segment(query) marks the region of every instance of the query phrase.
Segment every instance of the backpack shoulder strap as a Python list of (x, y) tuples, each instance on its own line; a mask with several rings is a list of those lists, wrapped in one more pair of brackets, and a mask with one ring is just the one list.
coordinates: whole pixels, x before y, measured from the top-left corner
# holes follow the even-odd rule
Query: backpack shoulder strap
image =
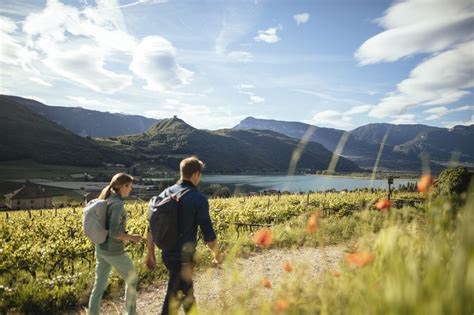
[(109, 207), (113, 205), (116, 202), (111, 200), (105, 200), (107, 201), (106, 212), (106, 218), (105, 227), (108, 232), (109, 229)]
[(179, 202), (182, 197), (186, 194), (192, 190), (192, 188), (185, 188), (172, 195), (173, 198)]

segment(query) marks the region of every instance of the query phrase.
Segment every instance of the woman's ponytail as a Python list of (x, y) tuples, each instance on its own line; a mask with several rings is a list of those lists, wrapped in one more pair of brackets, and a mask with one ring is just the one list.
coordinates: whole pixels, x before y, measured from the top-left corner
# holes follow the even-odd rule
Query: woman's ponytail
[(98, 198), (99, 199), (105, 200), (106, 199), (110, 196), (112, 187), (110, 184), (106, 186), (101, 192)]

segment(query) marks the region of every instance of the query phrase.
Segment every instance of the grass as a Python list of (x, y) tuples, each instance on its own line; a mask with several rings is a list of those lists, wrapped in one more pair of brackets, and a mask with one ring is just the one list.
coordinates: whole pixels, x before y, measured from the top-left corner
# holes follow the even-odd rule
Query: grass
[[(375, 258), (363, 267), (354, 266), (343, 259), (336, 268), (329, 267), (319, 275), (308, 273), (304, 261), (294, 262), (295, 271), (269, 291), (258, 285), (245, 292), (233, 291), (232, 298), (224, 303), (224, 309), (215, 310), (215, 305), (200, 306), (209, 314), (271, 314), (275, 313), (304, 314), (471, 314), (474, 309), (474, 225), (473, 193), (461, 200), (464, 206), (446, 199), (428, 200), (422, 208), (408, 207), (382, 212), (372, 210), (344, 211), (318, 218), (315, 233), (307, 234), (308, 218), (322, 205), (334, 205), (342, 209), (351, 209), (363, 199), (379, 198), (377, 196), (350, 194), (315, 194), (310, 196), (310, 205), (304, 210), (302, 197), (286, 196), (283, 204), (278, 204), (272, 199), (267, 210), (259, 210), (263, 205), (266, 209), (268, 197), (243, 200), (239, 198), (211, 200), (211, 215), (224, 217), (239, 210), (243, 219), (266, 220), (264, 214), (283, 213), (287, 219), (269, 228), (274, 238), (270, 248), (295, 249), (306, 247), (317, 247), (324, 251), (327, 245), (341, 245), (348, 253), (367, 253)], [(42, 259), (35, 259), (41, 264), (31, 267), (39, 272), (34, 280), (27, 271), (19, 271), (9, 283), (6, 269), (14, 272), (13, 267), (5, 267), (13, 261), (0, 260), (0, 285), (1, 309), (29, 313), (52, 313), (86, 304), (93, 281), (93, 269), (83, 262), (74, 262), (75, 272), (71, 273), (69, 265), (51, 275), (41, 272)], [(261, 252), (268, 249), (255, 247), (251, 231), (239, 231), (222, 221), (219, 236), (222, 248), (228, 252), (224, 272), (229, 275), (224, 286), (238, 289), (239, 271), (232, 268), (233, 262), (254, 252)], [(62, 235), (59, 227), (69, 234), (80, 215), (64, 216), (63, 228), (54, 224), (58, 218), (39, 217), (31, 223), (27, 214), (19, 212), (11, 215), (11, 219), (18, 220), (17, 225), (30, 222), (30, 229), (38, 229), (37, 233), (50, 228), (56, 229), (55, 235)], [(145, 269), (141, 249), (130, 247), (135, 256), (135, 262), (139, 275), (141, 289), (165, 279), (166, 271), (157, 254), (158, 268), (153, 273)], [(142, 233), (144, 221), (140, 205), (129, 205), (134, 213), (130, 228), (130, 233)], [(117, 300), (123, 293), (123, 282), (113, 273), (106, 298)], [(199, 268), (211, 266), (211, 254), (200, 241), (197, 254)], [(22, 257), (39, 248), (27, 246), (23, 255), (20, 249), (16, 250), (14, 266), (21, 265)], [(6, 258), (8, 240), (3, 242), (2, 251)], [(6, 240), (14, 235), (6, 233), (2, 239)], [(25, 236), (25, 247), (32, 239)], [(340, 272), (340, 276), (334, 277), (332, 271)], [(58, 246), (63, 243), (53, 243), (50, 235), (50, 243)], [(77, 246), (82, 247), (84, 242), (79, 240)], [(35, 234), (38, 241), (41, 235)], [(221, 301), (229, 298), (222, 296)], [(293, 210), (297, 215), (291, 216)]]
[[(278, 247), (292, 245), (316, 246), (345, 242), (349, 253), (366, 253), (374, 259), (361, 268), (344, 259), (339, 264), (336, 270), (327, 269), (321, 276), (307, 273), (305, 267), (297, 268), (295, 273), (273, 289), (272, 299), (268, 299), (267, 289), (256, 287), (250, 294), (243, 292), (236, 292), (236, 298), (226, 304), (225, 314), (272, 314), (276, 313), (295, 314), (471, 314), (474, 310), (474, 220), (474, 198), (472, 192), (462, 207), (444, 198), (427, 204), (424, 209), (412, 209), (408, 208), (383, 214), (370, 211), (365, 211), (351, 217), (340, 218), (337, 225), (332, 217), (325, 220), (321, 220), (319, 230), (310, 236), (305, 235), (304, 216), (284, 226), (277, 226), (272, 230), (275, 240), (271, 247)], [(223, 310), (216, 310), (207, 314), (219, 314)], [(212, 305), (204, 305), (202, 309), (212, 308)], [(239, 284), (230, 282), (229, 287)]]

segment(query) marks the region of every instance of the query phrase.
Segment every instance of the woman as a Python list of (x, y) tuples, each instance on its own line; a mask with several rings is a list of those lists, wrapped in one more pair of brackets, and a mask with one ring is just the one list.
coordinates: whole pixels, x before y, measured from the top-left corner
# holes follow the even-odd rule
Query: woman
[(98, 198), (108, 201), (107, 218), (107, 228), (109, 232), (106, 241), (100, 245), (96, 245), (96, 271), (94, 287), (91, 294), (89, 302), (89, 314), (94, 315), (99, 314), (100, 305), (102, 296), (108, 285), (108, 279), (113, 266), (124, 280), (126, 284), (125, 303), (126, 301), (126, 314), (131, 315), (135, 314), (136, 308), (136, 288), (138, 280), (137, 274), (132, 261), (124, 249), (124, 241), (140, 242), (144, 238), (139, 235), (131, 235), (126, 233), (126, 213), (123, 198), (128, 196), (132, 189), (132, 184), (133, 178), (125, 173), (117, 173), (112, 179), (109, 185), (104, 188)]

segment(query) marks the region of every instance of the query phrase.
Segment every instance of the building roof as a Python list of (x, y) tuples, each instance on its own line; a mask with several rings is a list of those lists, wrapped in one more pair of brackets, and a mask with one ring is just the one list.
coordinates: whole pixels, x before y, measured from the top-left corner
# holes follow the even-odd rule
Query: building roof
[(29, 184), (25, 184), (22, 188), (18, 189), (11, 193), (4, 195), (7, 198), (9, 198), (13, 200), (16, 199), (22, 199), (43, 198), (49, 198), (54, 196), (54, 195), (43, 187), (38, 185)]

